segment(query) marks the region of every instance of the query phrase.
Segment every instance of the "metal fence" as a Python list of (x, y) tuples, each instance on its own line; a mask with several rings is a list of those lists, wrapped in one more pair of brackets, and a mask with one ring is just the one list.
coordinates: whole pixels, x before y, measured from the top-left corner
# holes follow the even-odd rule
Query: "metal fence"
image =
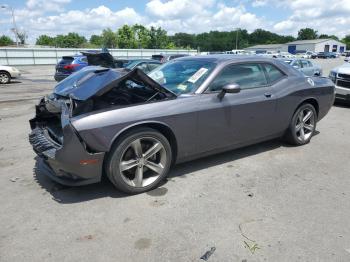
[[(60, 60), (62, 56), (68, 56), (76, 54), (82, 51), (101, 51), (101, 49), (85, 49), (63, 48), (0, 48), (0, 65), (43, 65), (56, 64)], [(152, 55), (161, 53), (166, 54), (195, 54), (198, 52), (195, 50), (183, 50), (161, 49), (109, 49), (109, 52), (116, 58), (150, 58)]]

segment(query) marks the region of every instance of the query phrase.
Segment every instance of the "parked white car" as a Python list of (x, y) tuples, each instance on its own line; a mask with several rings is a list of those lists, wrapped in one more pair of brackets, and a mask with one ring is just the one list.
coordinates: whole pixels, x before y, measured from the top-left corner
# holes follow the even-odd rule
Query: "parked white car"
[(307, 51), (303, 53), (298, 53), (296, 56), (296, 57), (301, 58), (310, 59), (312, 55), (313, 55), (317, 54), (311, 51)]
[(0, 84), (6, 84), (10, 82), (11, 80), (11, 79), (20, 77), (21, 73), (20, 72), (17, 68), (8, 66), (4, 66), (0, 65)]
[(350, 63), (346, 63), (342, 65), (331, 70), (329, 77), (335, 84), (335, 88), (336, 96), (337, 99), (344, 100), (350, 102)]
[(288, 52), (279, 52), (279, 57), (284, 58), (295, 58), (296, 56)]

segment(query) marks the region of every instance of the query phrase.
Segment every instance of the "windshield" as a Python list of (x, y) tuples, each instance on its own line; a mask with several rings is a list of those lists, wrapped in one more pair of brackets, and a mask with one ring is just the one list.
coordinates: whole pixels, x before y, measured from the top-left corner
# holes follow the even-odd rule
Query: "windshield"
[(151, 73), (147, 74), (160, 84), (173, 92), (177, 94), (182, 94), (189, 93), (197, 89), (201, 85), (215, 67), (217, 64), (203, 60), (173, 60), (153, 70)]
[(132, 60), (127, 63), (123, 65), (123, 67), (128, 69), (132, 69), (141, 61), (137, 60), (132, 61), (134, 60)]

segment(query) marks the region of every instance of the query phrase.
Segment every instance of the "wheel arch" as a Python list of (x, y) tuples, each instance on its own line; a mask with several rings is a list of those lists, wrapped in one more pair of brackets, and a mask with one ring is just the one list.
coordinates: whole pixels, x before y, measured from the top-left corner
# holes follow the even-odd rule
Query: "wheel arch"
[(173, 165), (176, 161), (178, 150), (178, 146), (176, 137), (172, 129), (166, 124), (162, 122), (154, 121), (145, 121), (147, 122), (142, 122), (136, 123), (126, 127), (117, 133), (113, 138), (109, 146), (108, 153), (114, 144), (118, 142), (118, 139), (124, 135), (125, 134), (139, 128), (146, 127), (151, 128), (159, 132), (166, 137), (170, 144), (172, 151), (172, 163)]
[(0, 73), (6, 73), (11, 77), (12, 77), (9, 71), (3, 70), (4, 69), (0, 70)]
[(312, 97), (308, 98), (307, 98), (301, 101), (295, 109), (294, 112), (302, 105), (308, 103), (310, 104), (315, 108), (317, 116), (318, 118), (319, 112), (319, 103), (316, 98)]

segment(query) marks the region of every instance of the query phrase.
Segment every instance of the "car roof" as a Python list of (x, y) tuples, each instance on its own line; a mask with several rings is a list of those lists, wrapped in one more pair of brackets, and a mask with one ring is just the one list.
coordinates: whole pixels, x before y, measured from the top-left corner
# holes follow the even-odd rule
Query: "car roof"
[(150, 62), (161, 63), (157, 60), (151, 59), (144, 59), (146, 58), (142, 59), (136, 59), (133, 58), (128, 60), (130, 62)]

